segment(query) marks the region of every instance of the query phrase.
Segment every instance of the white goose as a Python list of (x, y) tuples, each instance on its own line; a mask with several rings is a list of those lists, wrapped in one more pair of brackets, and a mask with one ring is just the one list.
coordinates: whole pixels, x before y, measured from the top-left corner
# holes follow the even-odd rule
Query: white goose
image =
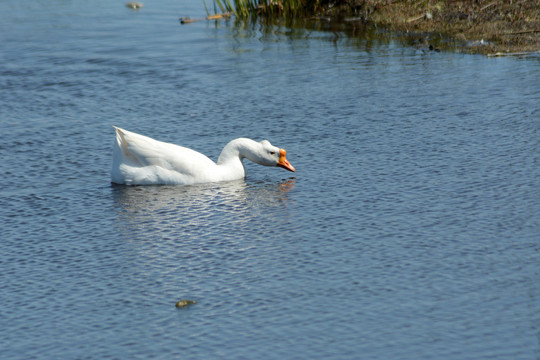
[(286, 160), (286, 151), (274, 146), (267, 140), (258, 142), (245, 138), (240, 138), (230, 141), (223, 149), (216, 163), (204, 155), (188, 148), (155, 140), (151, 138), (116, 127), (116, 140), (114, 144), (111, 181), (117, 184), (140, 185), (162, 184), (181, 185), (236, 180), (245, 178), (245, 170), (242, 160), (246, 158), (256, 163), (267, 166), (278, 166), (294, 172), (294, 167)]

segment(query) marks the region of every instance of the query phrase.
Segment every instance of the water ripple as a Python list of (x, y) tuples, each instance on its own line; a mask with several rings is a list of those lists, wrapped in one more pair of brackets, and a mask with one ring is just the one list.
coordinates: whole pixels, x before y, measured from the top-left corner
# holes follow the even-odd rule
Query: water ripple
[[(539, 298), (538, 183), (539, 66), (535, 59), (490, 59), (446, 53), (422, 54), (372, 32), (348, 41), (341, 30), (318, 32), (317, 24), (261, 26), (230, 22), (199, 22), (184, 27), (177, 23), (178, 4), (169, 0), (136, 12), (103, 0), (88, 8), (86, 2), (22, 2), (0, 1), (5, 20), (1, 25), (0, 114), (0, 171), (3, 175), (0, 191), (0, 289), (1, 353), (4, 358), (287, 358), (294, 357), (355, 359), (360, 354), (371, 359), (407, 358), (422, 359), (513, 359), (538, 357)], [(297, 169), (294, 179), (280, 169), (260, 167), (246, 161), (247, 179), (237, 182), (181, 187), (140, 187), (110, 186), (109, 179), (113, 133), (112, 124), (196, 149), (216, 160), (223, 145), (235, 137), (266, 138), (282, 148)], [(199, 303), (181, 310), (173, 307), (178, 298), (194, 299)], [(187, 3), (182, 8), (196, 15), (201, 3)]]

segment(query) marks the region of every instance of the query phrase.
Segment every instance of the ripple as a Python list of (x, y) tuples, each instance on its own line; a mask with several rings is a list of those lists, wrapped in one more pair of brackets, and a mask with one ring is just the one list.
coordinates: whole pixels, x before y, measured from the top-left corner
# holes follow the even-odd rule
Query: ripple
[[(296, 353), (309, 358), (401, 358), (405, 352), (415, 358), (534, 358), (537, 354), (538, 302), (538, 188), (537, 183), (538, 65), (533, 59), (489, 59), (445, 53), (424, 57), (388, 39), (348, 39), (313, 29), (247, 26), (225, 22), (197, 23), (183, 27), (167, 18), (178, 6), (170, 2), (135, 13), (114, 4), (89, 8), (76, 1), (53, 7), (4, 1), (0, 5), (6, 14), (0, 75), (1, 160), (0, 223), (2, 234), (0, 301), (8, 305), (2, 314), (3, 356), (33, 358), (138, 358), (286, 358)], [(247, 177), (243, 181), (180, 187), (162, 186), (140, 187), (110, 186), (109, 175), (114, 124), (196, 149), (216, 159), (222, 146), (233, 137), (266, 138), (284, 148), (298, 172), (291, 179), (279, 169), (256, 166), (246, 161)], [(197, 305), (180, 311), (173, 305), (181, 298), (197, 300)]]

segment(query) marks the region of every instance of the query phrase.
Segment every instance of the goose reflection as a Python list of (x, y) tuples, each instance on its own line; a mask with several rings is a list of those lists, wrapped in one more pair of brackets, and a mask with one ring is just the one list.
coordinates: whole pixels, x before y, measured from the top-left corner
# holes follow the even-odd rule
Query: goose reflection
[(219, 232), (236, 231), (249, 231), (254, 229), (248, 224), (282, 222), (286, 216), (289, 200), (289, 192), (294, 188), (295, 178), (278, 182), (262, 182), (248, 185), (244, 180), (221, 183), (216, 183), (186, 186), (128, 186), (116, 185), (112, 187), (113, 199), (118, 209), (118, 221), (122, 226), (141, 231), (147, 235), (156, 235), (174, 232), (179, 236), (183, 236), (195, 233), (201, 235), (212, 233), (216, 235), (228, 235)]

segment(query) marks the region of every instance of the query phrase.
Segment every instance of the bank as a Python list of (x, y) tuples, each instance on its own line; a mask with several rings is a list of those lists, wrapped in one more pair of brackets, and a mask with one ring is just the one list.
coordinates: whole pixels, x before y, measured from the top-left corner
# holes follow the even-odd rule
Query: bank
[(236, 0), (232, 3), (228, 0), (214, 0), (214, 7), (233, 12), (237, 17), (254, 16), (311, 17), (324, 21), (346, 23), (352, 26), (374, 27), (384, 31), (390, 31), (404, 37), (410, 37), (417, 42), (423, 38), (422, 45), (430, 49), (451, 49), (464, 52), (494, 56), (535, 54), (540, 52), (540, 0), (478, 0), (460, 1), (414, 0), (410, 1), (398, 0)]
[(346, 19), (350, 16), (356, 16), (361, 21), (403, 34), (419, 35), (426, 34), (426, 39), (445, 39), (437, 42), (436, 46), (452, 47), (462, 51), (492, 55), (498, 55), (528, 53), (540, 51), (540, 2), (536, 0), (508, 1), (499, 0), (495, 1), (404, 1), (370, 0), (342, 0), (339, 4), (333, 4), (330, 0), (322, 11), (328, 16)]

